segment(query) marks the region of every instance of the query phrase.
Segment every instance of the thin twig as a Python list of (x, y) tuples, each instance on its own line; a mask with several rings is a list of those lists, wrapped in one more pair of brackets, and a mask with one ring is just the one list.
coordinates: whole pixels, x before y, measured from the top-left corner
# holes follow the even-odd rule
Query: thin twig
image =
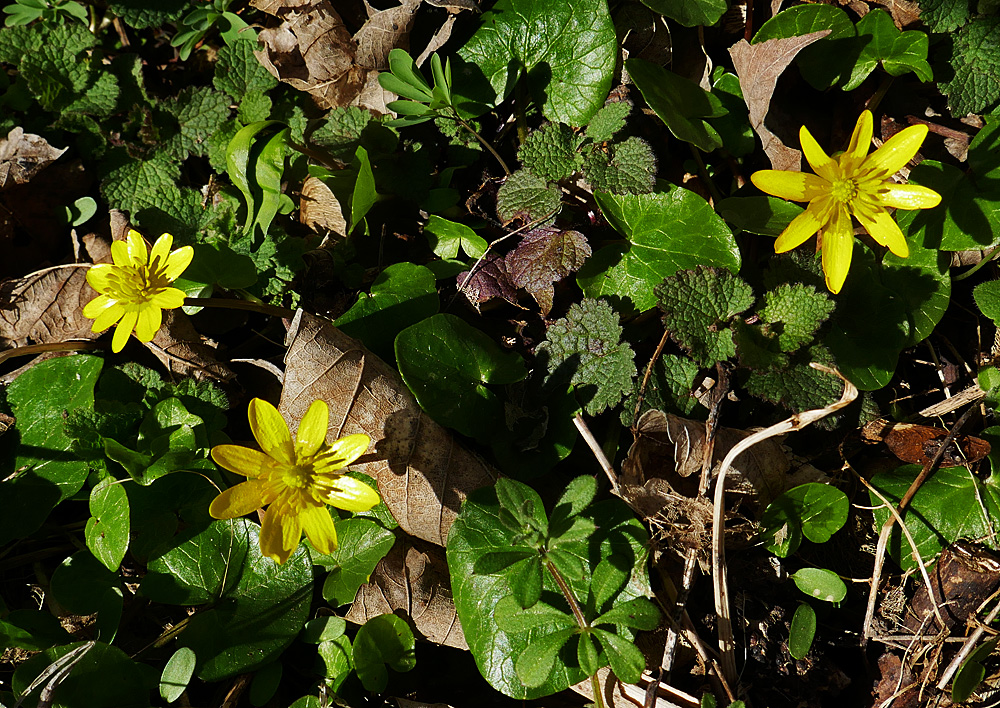
[(224, 298), (199, 298), (187, 297), (184, 301), (184, 306), (190, 306), (248, 311), (291, 320), (297, 312), (290, 309), (247, 300)]
[(0, 363), (15, 357), (33, 355), (50, 352), (63, 352), (99, 349), (103, 348), (103, 345), (93, 341), (64, 341), (60, 342), (50, 342), (27, 345), (6, 350), (0, 353)]
[(937, 686), (938, 690), (943, 690), (954, 674), (965, 660), (967, 656), (971, 653), (990, 624), (994, 621), (1000, 612), (1000, 603), (998, 603), (982, 621), (980, 625), (966, 638), (964, 644), (946, 668), (940, 677)]
[(646, 368), (642, 382), (637, 395), (637, 399), (631, 428), (634, 435), (636, 431), (636, 427), (640, 414), (641, 406), (644, 400), (646, 389), (650, 380), (655, 363), (660, 357), (666, 344), (669, 339), (669, 330), (665, 329), (660, 341), (657, 346)]
[(589, 429), (581, 414), (577, 413), (574, 417), (573, 421), (578, 431), (592, 451), (596, 458), (599, 464), (611, 483), (612, 491), (616, 496), (620, 496), (620, 489), (617, 476), (610, 462), (598, 442)]
[(716, 481), (714, 500), (712, 548), (712, 564), (720, 653), (723, 674), (729, 682), (736, 683), (735, 646), (730, 612), (725, 555), (724, 533), (723, 529), (726, 475), (736, 457), (761, 441), (790, 432), (800, 430), (806, 426), (850, 404), (858, 395), (858, 389), (838, 371), (814, 362), (809, 366), (837, 376), (844, 382), (844, 392), (838, 401), (824, 408), (805, 411), (749, 436), (738, 443), (731, 449), (722, 462)]

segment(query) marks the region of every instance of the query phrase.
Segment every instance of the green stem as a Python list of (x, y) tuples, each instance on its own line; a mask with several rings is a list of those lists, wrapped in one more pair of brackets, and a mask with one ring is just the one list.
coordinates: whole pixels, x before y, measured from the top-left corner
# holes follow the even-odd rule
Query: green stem
[(485, 140), (468, 122), (463, 119), (456, 112), (451, 117), (474, 136), (486, 150), (488, 150), (499, 163), (507, 176), (511, 175), (511, 171), (508, 166), (499, 154), (488, 141)]
[(240, 310), (256, 312), (267, 315), (289, 319), (295, 317), (295, 310), (244, 300), (221, 298), (195, 298), (189, 297), (184, 300), (184, 306), (191, 306)]
[(963, 280), (971, 276), (987, 264), (1000, 258), (1000, 248), (996, 248), (988, 257), (982, 259), (981, 261), (973, 266), (967, 271), (958, 275), (952, 276), (952, 281), (955, 282)]
[(693, 145), (690, 145), (691, 151), (697, 165), (700, 178), (707, 188), (715, 201), (716, 207), (723, 198), (722, 194), (718, 189), (714, 182), (710, 177), (701, 155), (701, 151)]

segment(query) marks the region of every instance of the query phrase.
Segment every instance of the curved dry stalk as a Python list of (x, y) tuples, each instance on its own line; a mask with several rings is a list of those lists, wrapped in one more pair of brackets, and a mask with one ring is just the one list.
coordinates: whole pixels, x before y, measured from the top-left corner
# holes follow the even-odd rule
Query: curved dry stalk
[(850, 404), (858, 395), (857, 388), (835, 369), (813, 362), (809, 366), (841, 378), (844, 384), (844, 390), (840, 399), (827, 407), (802, 412), (745, 438), (732, 448), (722, 462), (715, 486), (712, 543), (712, 565), (715, 602), (718, 622), (719, 646), (722, 668), (726, 680), (734, 684), (737, 680), (735, 661), (735, 641), (733, 636), (726, 571), (723, 524), (726, 474), (738, 455), (762, 441), (779, 435), (798, 430)]
[(616, 474), (603, 450), (585, 422), (579, 411), (573, 418), (573, 422), (579, 433), (588, 445), (611, 484), (613, 493), (620, 497), (620, 487)]

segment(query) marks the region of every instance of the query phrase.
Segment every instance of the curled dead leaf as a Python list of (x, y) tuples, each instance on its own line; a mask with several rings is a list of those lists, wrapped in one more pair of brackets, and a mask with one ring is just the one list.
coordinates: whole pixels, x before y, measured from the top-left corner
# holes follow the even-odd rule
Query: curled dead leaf
[(0, 348), (7, 349), (25, 345), (65, 341), (72, 339), (92, 340), (100, 336), (91, 332), (93, 321), (82, 316), (82, 307), (97, 295), (86, 280), (87, 265), (66, 265), (41, 270), (18, 279), (6, 281), (0, 286)]
[(346, 616), (347, 620), (360, 624), (377, 615), (403, 610), (412, 620), (414, 628), (428, 640), (461, 649), (468, 649), (457, 615), (452, 597), (446, 557), (443, 548), (414, 539), (400, 539), (374, 569), (369, 582), (361, 587)]
[(311, 176), (305, 179), (301, 192), (300, 213), (300, 222), (315, 232), (326, 235), (330, 234), (342, 238), (347, 234), (347, 224), (343, 214), (341, 205), (332, 191), (323, 181)]
[(397, 371), (325, 320), (299, 310), (288, 331), (284, 386), (279, 408), (288, 420), (299, 421), (314, 400), (323, 398), (330, 406), (330, 439), (361, 432), (372, 437), (372, 448), (351, 467), (376, 479), (381, 496), (404, 532), (442, 547), (463, 500), (472, 490), (494, 483), (498, 473), (458, 442), (443, 428), (424, 414)]
[(26, 134), (21, 127), (12, 128), (5, 139), (0, 140), (0, 190), (29, 182), (34, 176), (65, 153), (68, 148), (59, 149), (53, 148), (43, 137), (33, 134)]

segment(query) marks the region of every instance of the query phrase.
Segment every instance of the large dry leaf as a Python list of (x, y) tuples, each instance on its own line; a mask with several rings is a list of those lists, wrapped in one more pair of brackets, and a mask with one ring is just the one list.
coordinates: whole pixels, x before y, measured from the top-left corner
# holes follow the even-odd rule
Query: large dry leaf
[(357, 63), (357, 46), (340, 17), (328, 0), (255, 0), (252, 5), (263, 11), (276, 16), (283, 22), (277, 27), (264, 29), (259, 34), (259, 43), (265, 47), (255, 53), (258, 59), (275, 77), (299, 90), (308, 92), (322, 109), (350, 105), (360, 93), (369, 72)]
[(6, 138), (0, 141), (0, 190), (29, 182), (37, 173), (59, 158), (69, 148), (57, 149), (48, 144), (44, 138), (33, 134), (25, 134), (22, 128), (16, 127), (11, 130)]
[(422, 0), (402, 0), (401, 4), (381, 11), (374, 8), (366, 0), (365, 5), (369, 15), (369, 19), (354, 36), (357, 46), (357, 61), (361, 66), (374, 70), (388, 70), (388, 54), (394, 47), (409, 50), (409, 35)]
[(799, 171), (801, 163), (801, 152), (784, 144), (765, 124), (770, 102), (779, 77), (799, 52), (806, 47), (829, 34), (829, 29), (795, 37), (769, 40), (758, 44), (750, 44), (745, 39), (732, 46), (729, 50), (749, 112), (750, 123), (761, 139), (764, 150), (770, 159), (773, 169)]
[(466, 650), (468, 649), (456, 612), (451, 592), (447, 563), (444, 548), (416, 540), (403, 538), (399, 540), (376, 567), (368, 583), (361, 587), (346, 616), (347, 620), (360, 624), (377, 615), (403, 610), (412, 620), (417, 631), (430, 641)]
[(442, 546), (464, 499), (472, 490), (494, 483), (498, 473), (456, 441), (446, 430), (425, 415), (399, 376), (398, 372), (325, 320), (299, 310), (290, 326), (287, 338), (285, 380), (279, 408), (288, 420), (299, 421), (314, 400), (323, 398), (330, 407), (329, 439), (360, 432), (372, 437), (373, 447), (351, 467), (376, 478), (381, 496), (405, 533)]
[(44, 269), (15, 280), (5, 281), (0, 288), (0, 350), (32, 344), (58, 342), (74, 339), (95, 339), (98, 335), (91, 332), (93, 321), (82, 316), (82, 307), (97, 295), (86, 281), (87, 265), (67, 265)]
[(225, 364), (216, 358), (215, 348), (204, 342), (184, 312), (177, 310), (163, 310), (163, 323), (151, 342), (146, 345), (160, 361), (168, 371), (181, 377), (193, 377), (199, 380), (206, 379), (228, 381), (235, 377), (235, 373)]
[(315, 232), (326, 236), (331, 234), (336, 236), (335, 241), (344, 238), (347, 232), (347, 223), (342, 210), (341, 204), (332, 191), (323, 181), (315, 177), (309, 176), (303, 183), (300, 202), (300, 222)]

